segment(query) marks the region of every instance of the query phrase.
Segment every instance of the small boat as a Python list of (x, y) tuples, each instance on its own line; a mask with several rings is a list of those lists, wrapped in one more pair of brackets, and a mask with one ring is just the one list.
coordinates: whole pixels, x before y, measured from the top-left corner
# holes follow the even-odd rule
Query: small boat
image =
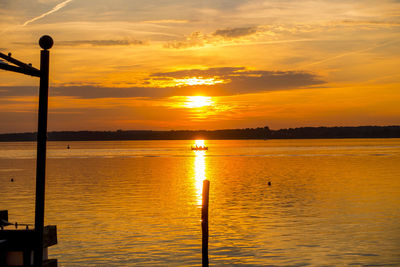
[(199, 151), (200, 150), (208, 150), (208, 147), (206, 146), (199, 146), (195, 145), (197, 146), (193, 146), (192, 145), (191, 150)]

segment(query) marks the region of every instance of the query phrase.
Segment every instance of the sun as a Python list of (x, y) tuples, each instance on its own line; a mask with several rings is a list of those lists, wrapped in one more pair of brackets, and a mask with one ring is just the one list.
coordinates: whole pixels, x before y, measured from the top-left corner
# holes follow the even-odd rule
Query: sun
[(213, 100), (212, 102), (211, 97), (201, 96), (187, 96), (186, 98), (185, 107), (190, 108), (199, 108), (207, 106), (211, 106), (213, 104)]

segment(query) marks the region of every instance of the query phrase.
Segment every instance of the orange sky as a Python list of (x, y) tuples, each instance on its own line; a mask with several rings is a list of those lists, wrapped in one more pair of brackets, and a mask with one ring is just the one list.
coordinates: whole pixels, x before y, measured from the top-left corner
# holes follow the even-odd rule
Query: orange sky
[[(36, 42), (44, 34), (50, 34), (56, 42), (51, 51), (51, 81), (49, 105), (49, 130), (184, 129), (210, 129), (260, 127), (280, 128), (305, 126), (368, 125), (400, 125), (400, 44), (400, 2), (383, 0), (328, 1), (254, 0), (189, 1), (69, 0), (1, 0), (0, 5), (0, 51), (4, 53), (12, 52), (14, 57), (39, 67), (39, 47)], [(38, 79), (0, 70), (0, 132), (36, 131), (37, 94)]]

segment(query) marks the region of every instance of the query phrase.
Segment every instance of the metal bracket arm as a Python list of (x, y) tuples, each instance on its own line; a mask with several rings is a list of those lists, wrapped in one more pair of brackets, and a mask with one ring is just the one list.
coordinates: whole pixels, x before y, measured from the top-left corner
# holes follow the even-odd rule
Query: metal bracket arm
[(11, 57), (11, 55), (6, 55), (0, 52), (0, 57), (9, 62), (16, 65), (17, 66), (9, 65), (9, 64), (4, 62), (4, 63), (0, 61), (0, 69), (16, 72), (32, 76), (39, 77), (40, 77), (40, 70), (37, 69), (31, 66)]

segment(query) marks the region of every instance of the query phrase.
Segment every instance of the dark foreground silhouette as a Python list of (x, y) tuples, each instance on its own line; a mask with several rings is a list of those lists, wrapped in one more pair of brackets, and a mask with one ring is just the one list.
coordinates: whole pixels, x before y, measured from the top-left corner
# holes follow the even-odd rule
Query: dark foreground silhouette
[[(212, 140), (237, 139), (312, 139), (335, 138), (400, 138), (400, 126), (360, 126), (356, 127), (307, 127), (272, 130), (266, 127), (240, 129), (208, 130), (200, 130), (194, 131), (190, 130), (168, 131), (132, 130), (102, 131), (60, 131), (48, 133), (48, 140), (53, 141), (84, 141), (107, 140), (193, 140), (197, 139)], [(28, 133), (18, 133), (0, 134), (0, 142), (23, 141), (36, 141), (36, 133), (30, 132)]]

